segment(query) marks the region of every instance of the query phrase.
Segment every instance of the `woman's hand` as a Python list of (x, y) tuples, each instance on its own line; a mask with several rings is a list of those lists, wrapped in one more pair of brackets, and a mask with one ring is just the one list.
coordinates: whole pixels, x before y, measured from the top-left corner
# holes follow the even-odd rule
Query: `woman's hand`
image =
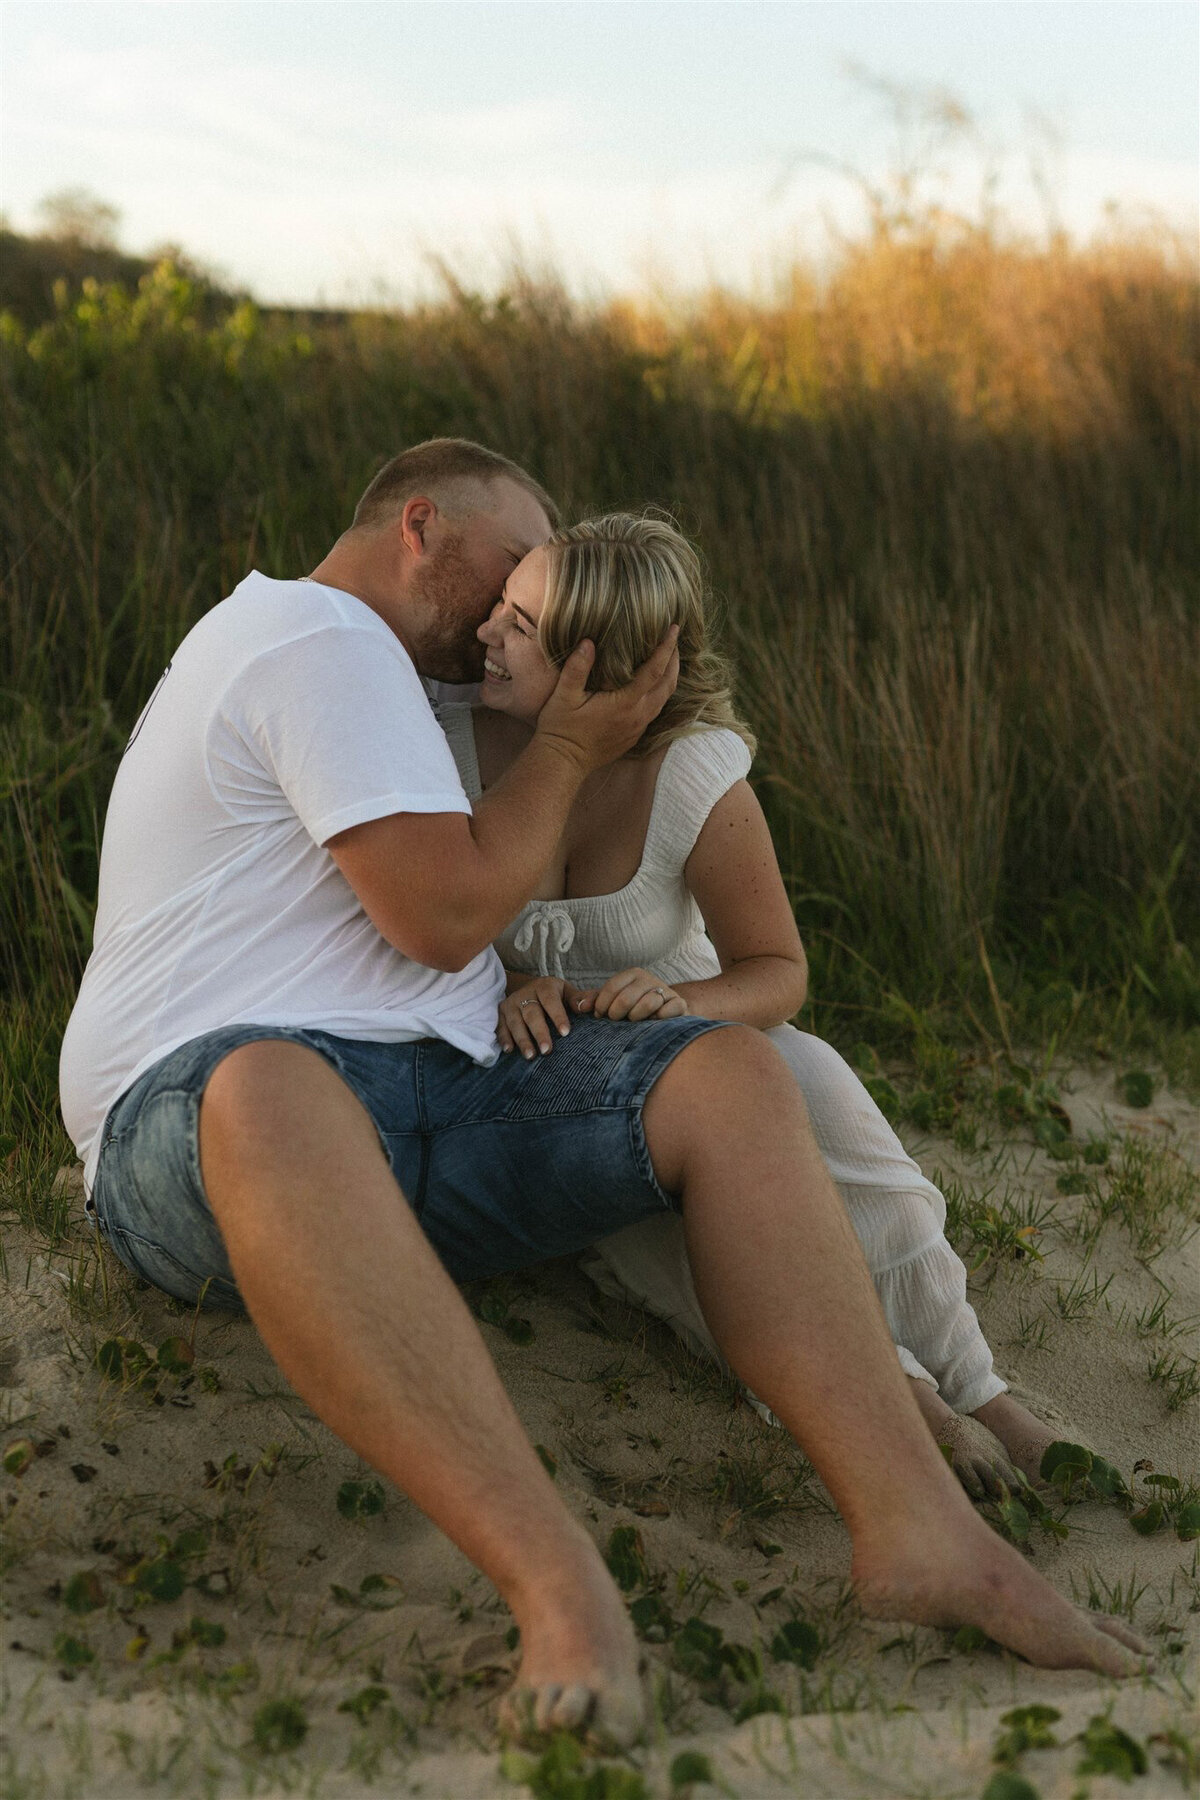
[(565, 1038), (570, 1028), (567, 1006), (578, 1009), (583, 991), (558, 978), (540, 977), (521, 983), (500, 1002), (496, 1033), (503, 1052), (518, 1050), (529, 1060), (537, 1053), (546, 1054), (551, 1050), (555, 1035)]
[(590, 990), (581, 995), (576, 1003), (577, 1010), (590, 1012), (593, 1016), (638, 1022), (651, 1018), (667, 1019), (689, 1014), (688, 1002), (675, 989), (644, 968), (635, 967), (613, 974), (599, 990)]

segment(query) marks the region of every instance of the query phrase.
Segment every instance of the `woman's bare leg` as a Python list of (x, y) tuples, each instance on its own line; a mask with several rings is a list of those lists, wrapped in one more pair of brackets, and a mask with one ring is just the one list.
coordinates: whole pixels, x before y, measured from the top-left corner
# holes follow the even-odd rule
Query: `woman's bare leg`
[(1006, 1391), (974, 1410), (971, 1417), (979, 1422), (1003, 1444), (1011, 1460), (1032, 1484), (1039, 1481), (1041, 1458), (1049, 1445), (1069, 1434), (1064, 1427), (1054, 1428), (1038, 1418)]

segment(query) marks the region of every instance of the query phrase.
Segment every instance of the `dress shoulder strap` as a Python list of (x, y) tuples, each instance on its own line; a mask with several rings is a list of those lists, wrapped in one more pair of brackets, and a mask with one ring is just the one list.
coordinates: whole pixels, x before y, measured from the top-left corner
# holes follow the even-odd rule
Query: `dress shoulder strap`
[(735, 783), (748, 775), (752, 760), (749, 748), (738, 734), (724, 727), (692, 732), (672, 742), (660, 766), (644, 856), (681, 871), (713, 807)]

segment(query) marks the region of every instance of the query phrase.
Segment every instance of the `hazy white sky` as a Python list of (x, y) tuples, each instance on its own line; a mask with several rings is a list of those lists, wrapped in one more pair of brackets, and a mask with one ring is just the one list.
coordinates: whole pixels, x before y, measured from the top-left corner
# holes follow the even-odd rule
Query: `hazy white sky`
[(335, 302), (411, 294), (428, 282), (428, 257), (441, 254), (478, 285), (495, 279), (510, 241), (552, 257), (577, 288), (630, 287), (650, 276), (749, 284), (793, 248), (819, 245), (829, 222), (852, 231), (863, 215), (847, 165), (876, 180), (896, 150), (889, 106), (849, 69), (856, 65), (899, 85), (949, 88), (976, 116), (979, 138), (938, 152), (949, 198), (972, 209), (989, 166), (1008, 209), (1031, 225), (1045, 220), (1048, 201), (1030, 176), (1031, 150), (1049, 179), (1055, 218), (1082, 236), (1102, 226), (1107, 203), (1154, 208), (1183, 229), (1196, 229), (1200, 12), (1187, 0), (705, 0), (564, 0), (563, 4), (408, 0), (74, 0), (0, 1), (0, 203), (16, 228), (30, 228), (45, 194), (82, 183), (122, 209), (122, 242), (134, 250), (173, 239), (266, 299)]

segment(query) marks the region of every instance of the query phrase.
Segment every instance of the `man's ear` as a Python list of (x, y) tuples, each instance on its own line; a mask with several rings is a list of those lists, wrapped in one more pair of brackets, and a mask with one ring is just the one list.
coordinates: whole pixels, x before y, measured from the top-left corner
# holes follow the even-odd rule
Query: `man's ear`
[(420, 557), (427, 553), (427, 530), (437, 514), (437, 507), (428, 497), (416, 496), (406, 502), (400, 518), (400, 533), (405, 546), (413, 556)]

